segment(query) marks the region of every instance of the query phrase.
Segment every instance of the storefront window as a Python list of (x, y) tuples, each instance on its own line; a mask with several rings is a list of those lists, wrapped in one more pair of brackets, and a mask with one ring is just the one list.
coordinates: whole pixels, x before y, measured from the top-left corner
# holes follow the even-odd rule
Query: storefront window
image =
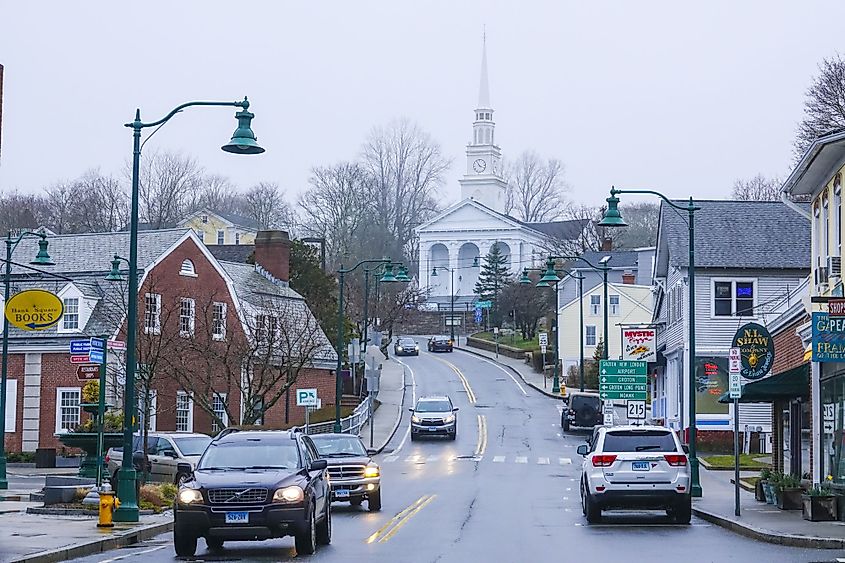
[(834, 483), (845, 484), (845, 446), (845, 376), (840, 375), (821, 382), (822, 432), (822, 463), (823, 479), (830, 475)]
[(696, 413), (701, 414), (729, 414), (729, 404), (719, 403), (719, 399), (727, 390), (727, 358), (719, 357), (699, 357), (696, 366)]

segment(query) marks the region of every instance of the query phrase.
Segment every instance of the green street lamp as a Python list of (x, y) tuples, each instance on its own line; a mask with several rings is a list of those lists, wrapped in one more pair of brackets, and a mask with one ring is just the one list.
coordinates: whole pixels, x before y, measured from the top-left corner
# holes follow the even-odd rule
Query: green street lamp
[[(4, 313), (3, 317), (2, 366), (0, 370), (0, 490), (8, 489), (6, 452), (5, 451), (5, 423), (6, 391), (8, 372), (8, 357), (9, 323)], [(39, 250), (36, 257), (29, 263), (40, 266), (49, 266), (54, 264), (48, 253), (48, 242), (46, 234), (27, 231), (22, 232), (13, 238), (13, 233), (9, 230), (6, 241), (6, 256), (4, 280), (4, 308), (10, 298), (12, 255), (17, 246), (26, 237), (39, 237)]]
[(112, 517), (116, 522), (136, 522), (140, 519), (135, 487), (136, 475), (131, 456), (135, 418), (135, 390), (138, 283), (137, 267), (138, 239), (139, 176), (141, 149), (141, 134), (143, 129), (162, 126), (183, 109), (195, 106), (237, 107), (242, 109), (235, 114), (238, 125), (229, 142), (221, 147), (225, 152), (240, 154), (261, 154), (265, 150), (257, 144), (257, 139), (250, 126), (254, 115), (248, 111), (250, 104), (246, 97), (241, 101), (228, 102), (208, 101), (193, 101), (179, 105), (164, 117), (154, 122), (141, 122), (140, 109), (136, 109), (135, 120), (124, 125), (133, 130), (133, 157), (131, 191), (128, 296), (126, 348), (126, 372), (124, 398), (124, 434), (123, 447), (124, 455), (118, 475), (117, 494), (121, 504)]
[(398, 269), (399, 272), (395, 279), (400, 282), (410, 282), (411, 278), (408, 275), (408, 270), (403, 264), (399, 264)]
[[(455, 343), (454, 320), (454, 304), (456, 296), (455, 297), (454, 280), (454, 273), (457, 268), (449, 268), (441, 265), (439, 268), (450, 272), (450, 339), (453, 345)], [(431, 274), (432, 277), (438, 277), (437, 271), (438, 267), (434, 267)]]
[[(339, 278), (339, 290), (337, 336), (337, 352), (335, 398), (335, 421), (333, 431), (339, 434), (342, 430), (341, 416), (342, 378), (341, 374), (344, 348), (344, 317), (343, 313), (344, 301), (344, 275), (350, 273), (365, 264), (383, 264), (385, 272), (378, 281), (388, 283), (401, 281), (393, 272), (394, 263), (388, 258), (362, 260), (352, 268), (344, 269), (342, 263), (337, 271)], [(402, 273), (400, 270), (400, 278)]]
[(604, 227), (618, 227), (626, 225), (618, 209), (619, 200), (616, 196), (623, 193), (634, 194), (647, 194), (659, 197), (669, 206), (679, 211), (688, 211), (688, 253), (689, 330), (688, 336), (690, 360), (687, 364), (690, 376), (687, 382), (688, 387), (689, 423), (689, 453), (691, 473), (691, 493), (693, 497), (702, 497), (702, 490), (700, 482), (699, 465), (696, 453), (696, 387), (693, 383), (696, 363), (695, 330), (695, 292), (694, 213), (702, 208), (695, 206), (692, 196), (686, 206), (675, 204), (664, 195), (658, 192), (650, 190), (620, 190), (612, 187), (610, 191), (610, 197), (606, 199), (608, 206), (602, 221), (597, 224)]

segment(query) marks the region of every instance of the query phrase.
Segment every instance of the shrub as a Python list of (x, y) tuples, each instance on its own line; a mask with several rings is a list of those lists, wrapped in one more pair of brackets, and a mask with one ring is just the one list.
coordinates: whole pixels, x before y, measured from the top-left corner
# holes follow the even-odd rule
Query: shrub
[(178, 492), (178, 488), (175, 484), (169, 483), (165, 483), (160, 485), (160, 492), (163, 499), (165, 503), (169, 505), (173, 503)]
[(35, 460), (35, 452), (8, 452), (7, 455), (7, 463), (33, 463)]

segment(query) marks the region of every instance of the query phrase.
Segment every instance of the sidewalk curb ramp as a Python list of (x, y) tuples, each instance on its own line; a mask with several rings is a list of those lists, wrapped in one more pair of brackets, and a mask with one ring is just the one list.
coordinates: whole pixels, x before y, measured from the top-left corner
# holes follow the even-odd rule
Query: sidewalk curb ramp
[[(33, 554), (20, 559), (15, 559), (10, 563), (53, 563), (87, 556), (135, 544), (147, 540), (160, 534), (172, 531), (174, 522), (172, 521), (134, 527), (108, 537), (85, 542), (56, 549)], [(96, 523), (92, 518), (91, 522), (92, 528)]]
[(382, 452), (393, 438), (401, 424), (403, 411), (405, 407), (406, 389), (404, 373), (404, 366), (392, 359), (388, 359), (388, 361), (394, 362), (401, 366), (403, 370), (403, 374), (402, 381), (403, 379), (402, 398), (395, 423), (391, 432), (381, 445), (376, 448), (376, 453), (378, 454)]
[(816, 549), (845, 549), (845, 538), (819, 537), (788, 534), (752, 527), (742, 522), (701, 509), (693, 505), (692, 512), (700, 518), (736, 533), (753, 539), (769, 543), (793, 547)]
[(558, 400), (563, 401), (564, 397), (558, 394), (552, 393), (540, 388), (534, 384), (525, 379), (519, 371), (508, 365), (496, 361), (495, 358), (491, 358), (483, 354), (474, 351), (465, 347), (457, 348), (457, 347), (453, 349), (480, 357), (493, 362), (504, 368), (509, 370), (517, 375), (524, 383), (540, 393), (547, 396)]

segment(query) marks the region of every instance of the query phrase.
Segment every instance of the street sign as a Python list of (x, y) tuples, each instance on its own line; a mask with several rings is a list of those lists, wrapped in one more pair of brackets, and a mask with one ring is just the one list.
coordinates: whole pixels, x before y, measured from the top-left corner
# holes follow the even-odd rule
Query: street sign
[(474, 310), (474, 322), (479, 325), (482, 321), (482, 309), (478, 307), (477, 306)]
[(51, 292), (39, 289), (23, 290), (10, 298), (5, 308), (5, 315), (10, 324), (22, 330), (31, 331), (44, 330), (58, 323), (64, 311), (63, 301), (56, 295)]
[(539, 344), (542, 346), (547, 346), (548, 344), (548, 333), (546, 332), (540, 332), (538, 336), (539, 338)]
[(99, 375), (100, 367), (97, 365), (86, 364), (82, 365), (78, 365), (76, 373), (79, 381), (84, 381), (95, 380), (99, 379)]
[(845, 299), (828, 299), (828, 313), (831, 318), (836, 317), (845, 317)]
[(835, 403), (823, 403), (823, 434), (834, 434), (835, 407)]
[(629, 400), (627, 403), (627, 419), (646, 419), (646, 401), (636, 401)]
[(729, 349), (729, 397), (732, 399), (740, 399), (742, 392), (741, 372), (742, 368), (741, 363), (741, 351), (739, 347), (733, 347)]
[(545, 355), (547, 352), (547, 345), (545, 344), (540, 344), (541, 354)]
[(606, 426), (612, 426), (613, 424), (613, 415), (614, 414), (610, 413), (611, 414), (605, 413), (603, 417), (603, 425)]
[(105, 362), (105, 349), (106, 343), (105, 339), (99, 338), (91, 338), (90, 341), (89, 361), (92, 363), (101, 364)]
[(318, 404), (317, 389), (296, 389), (296, 406), (316, 407)]
[(476, 304), (476, 308), (483, 308), (481, 309), (488, 308), (492, 308), (492, 302), (491, 300), (488, 300), (484, 301), (478, 301)]
[(600, 360), (599, 391), (601, 398), (607, 400), (621, 399), (640, 401), (645, 401), (647, 396), (647, 362), (631, 360)]
[(76, 355), (84, 354), (88, 354), (90, 350), (90, 340), (72, 340), (70, 343), (70, 353)]
[(499, 334), (499, 327), (494, 327), (493, 331), (495, 335), (496, 334)]
[(89, 356), (86, 354), (79, 355), (70, 355), (70, 364), (85, 364), (90, 363)]
[(126, 350), (126, 342), (117, 340), (108, 340), (107, 345), (108, 349), (115, 350)]

